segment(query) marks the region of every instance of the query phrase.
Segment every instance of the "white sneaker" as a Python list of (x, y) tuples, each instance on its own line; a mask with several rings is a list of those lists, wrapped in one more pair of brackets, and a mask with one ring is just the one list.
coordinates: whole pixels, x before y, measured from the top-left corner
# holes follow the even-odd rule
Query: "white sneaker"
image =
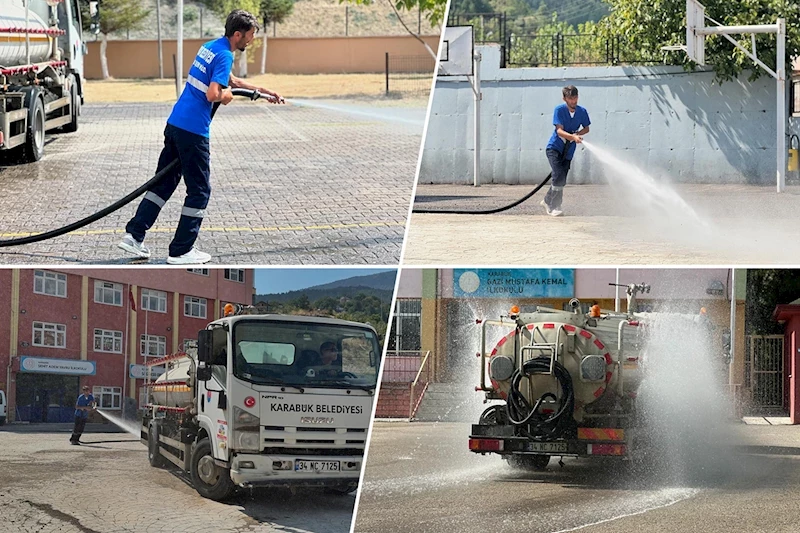
[(167, 264), (201, 264), (209, 262), (211, 259), (211, 255), (204, 252), (200, 251), (193, 247), (189, 252), (180, 256), (176, 257), (169, 256), (167, 259)]
[(563, 215), (563, 211), (559, 209), (555, 209), (551, 210), (548, 210), (548, 214), (554, 217), (562, 216)]
[(141, 242), (136, 241), (132, 235), (128, 233), (126, 233), (122, 240), (118, 243), (118, 247), (140, 258), (149, 258), (151, 254), (150, 250)]
[(547, 214), (551, 214), (551, 210), (544, 199), (540, 201), (540, 205), (544, 207), (547, 213)]

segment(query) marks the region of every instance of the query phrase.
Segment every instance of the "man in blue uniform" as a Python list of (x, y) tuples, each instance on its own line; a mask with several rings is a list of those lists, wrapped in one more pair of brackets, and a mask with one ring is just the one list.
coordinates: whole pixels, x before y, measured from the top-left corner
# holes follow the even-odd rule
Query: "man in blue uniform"
[(194, 247), (210, 196), (210, 164), (209, 131), (213, 103), (218, 102), (226, 106), (233, 98), (230, 88), (241, 88), (258, 91), (270, 95), (280, 102), (280, 95), (237, 78), (231, 74), (235, 50), (244, 51), (258, 30), (258, 20), (245, 10), (233, 10), (226, 20), (224, 37), (205, 43), (200, 49), (187, 76), (186, 86), (167, 121), (164, 146), (159, 159), (157, 172), (176, 159), (181, 162), (146, 193), (134, 216), (126, 226), (126, 234), (118, 246), (122, 249), (141, 258), (150, 258), (150, 251), (143, 243), (146, 233), (156, 221), (161, 209), (176, 189), (183, 175), (187, 192), (177, 230), (169, 248), (168, 264), (199, 264), (208, 262), (212, 257)]
[(78, 445), (80, 444), (79, 440), (85, 428), (88, 417), (89, 411), (95, 408), (96, 404), (94, 397), (89, 391), (89, 387), (85, 385), (82, 389), (82, 393), (78, 398), (76, 404), (76, 408), (74, 416), (74, 426), (70, 441), (71, 445)]
[(552, 171), (551, 186), (541, 203), (545, 208), (548, 215), (555, 216), (563, 216), (562, 203), (563, 189), (566, 183), (568, 173), (575, 150), (577, 144), (582, 142), (582, 136), (589, 132), (590, 119), (586, 109), (577, 105), (578, 99), (578, 91), (575, 86), (571, 85), (562, 89), (564, 103), (555, 108), (553, 122), (555, 128), (547, 145), (546, 152)]

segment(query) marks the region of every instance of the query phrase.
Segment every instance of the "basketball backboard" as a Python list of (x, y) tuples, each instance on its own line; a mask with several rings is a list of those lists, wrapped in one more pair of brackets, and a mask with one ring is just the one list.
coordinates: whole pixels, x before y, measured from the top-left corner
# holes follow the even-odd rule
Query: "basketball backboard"
[(445, 27), (445, 32), (440, 51), (438, 74), (440, 76), (471, 76), (473, 73), (473, 26), (454, 26), (452, 27)]
[(697, 32), (705, 27), (705, 7), (696, 0), (686, 0), (687, 9), (686, 18), (686, 45), (687, 53), (690, 59), (699, 65), (705, 65), (704, 48), (705, 35)]

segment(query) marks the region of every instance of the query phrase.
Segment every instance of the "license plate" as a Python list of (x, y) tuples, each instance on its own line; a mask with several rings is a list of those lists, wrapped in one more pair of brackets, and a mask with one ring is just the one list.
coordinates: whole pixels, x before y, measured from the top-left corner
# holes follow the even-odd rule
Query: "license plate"
[(567, 453), (567, 442), (528, 442), (525, 447), (525, 451), (534, 452), (561, 453)]
[(325, 461), (303, 460), (295, 460), (295, 471), (335, 472), (340, 470), (340, 461)]

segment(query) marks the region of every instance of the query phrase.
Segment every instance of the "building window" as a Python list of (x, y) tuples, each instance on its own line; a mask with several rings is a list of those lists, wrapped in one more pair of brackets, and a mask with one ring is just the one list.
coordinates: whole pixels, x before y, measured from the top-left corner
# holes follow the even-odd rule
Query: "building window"
[(166, 337), (162, 336), (148, 335), (140, 335), (140, 354), (144, 357), (162, 357), (166, 355)]
[(94, 302), (104, 304), (118, 306), (122, 306), (122, 292), (123, 286), (120, 284), (97, 280), (95, 281)]
[(141, 310), (152, 311), (162, 313), (166, 313), (167, 294), (162, 291), (147, 289), (142, 289), (141, 300)]
[(186, 270), (188, 272), (205, 276), (209, 276), (209, 269), (207, 268), (191, 268)]
[(396, 299), (390, 337), (388, 351), (396, 353), (406, 351), (417, 351), (421, 350), (421, 299)]
[(242, 269), (224, 269), (224, 279), (242, 283), (246, 282), (245, 281), (245, 271)]
[(33, 346), (66, 348), (66, 326), (62, 324), (58, 324), (39, 322), (33, 322)]
[(205, 319), (207, 315), (207, 300), (204, 298), (198, 298), (189, 296), (185, 296), (184, 301), (184, 316), (193, 317)]
[(116, 387), (94, 386), (92, 393), (97, 403), (97, 408), (112, 410), (121, 410), (121, 387)]
[(55, 296), (65, 298), (67, 297), (67, 276), (64, 274), (38, 270), (34, 272), (34, 293)]
[(122, 353), (122, 345), (123, 339), (121, 331), (98, 329), (94, 329), (94, 350), (98, 352)]

